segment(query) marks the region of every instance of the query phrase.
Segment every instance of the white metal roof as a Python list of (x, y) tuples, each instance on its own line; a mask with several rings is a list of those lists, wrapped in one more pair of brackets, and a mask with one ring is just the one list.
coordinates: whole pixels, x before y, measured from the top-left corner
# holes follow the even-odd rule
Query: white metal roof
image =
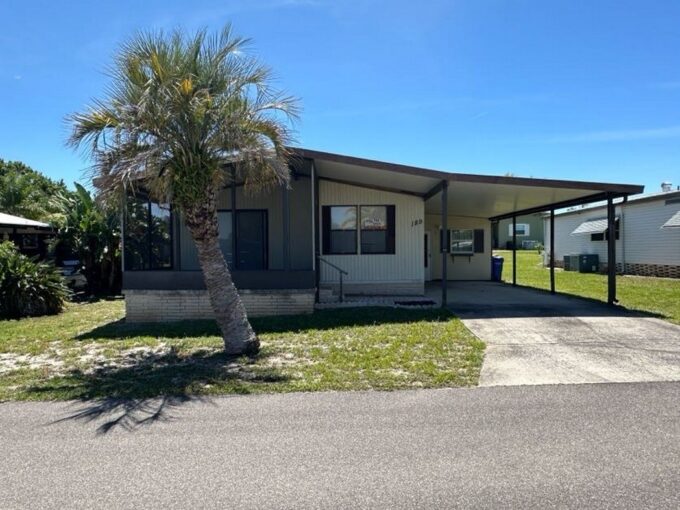
[(604, 233), (608, 228), (608, 222), (607, 218), (599, 218), (597, 219), (593, 219), (587, 220), (580, 224), (575, 230), (571, 232), (571, 235), (592, 234), (600, 233)]
[(31, 227), (46, 228), (50, 228), (49, 224), (36, 221), (0, 212), (0, 226), (4, 225), (20, 227)]
[(680, 228), (680, 211), (677, 211), (670, 219), (663, 224), (661, 228)]

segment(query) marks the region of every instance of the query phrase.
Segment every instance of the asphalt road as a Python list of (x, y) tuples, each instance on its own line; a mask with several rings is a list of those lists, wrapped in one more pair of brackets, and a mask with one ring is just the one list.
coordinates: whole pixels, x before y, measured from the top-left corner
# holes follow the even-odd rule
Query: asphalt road
[(0, 508), (437, 508), (446, 507), (487, 508), (680, 508), (680, 382), (559, 386), (498, 387), (429, 391), (299, 394), (221, 398), (208, 401), (167, 402), (155, 417), (158, 401), (99, 408), (81, 404), (7, 403), (0, 405)]

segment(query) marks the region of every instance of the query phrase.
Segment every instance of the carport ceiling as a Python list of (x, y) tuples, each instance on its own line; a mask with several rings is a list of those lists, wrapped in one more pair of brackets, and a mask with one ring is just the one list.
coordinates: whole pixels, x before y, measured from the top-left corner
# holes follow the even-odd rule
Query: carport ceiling
[(426, 198), (425, 209), (427, 213), (439, 214), (441, 209), (441, 192), (431, 194), (443, 180), (448, 181), (448, 210), (450, 215), (490, 218), (524, 210), (544, 207), (547, 211), (551, 205), (593, 197), (593, 200), (601, 200), (603, 192), (623, 195), (643, 192), (643, 186), (632, 185), (559, 180), (490, 176), (471, 174), (451, 173), (305, 149), (293, 149), (299, 156), (313, 160), (317, 174), (321, 178), (344, 183), (372, 187), (385, 190), (413, 194)]

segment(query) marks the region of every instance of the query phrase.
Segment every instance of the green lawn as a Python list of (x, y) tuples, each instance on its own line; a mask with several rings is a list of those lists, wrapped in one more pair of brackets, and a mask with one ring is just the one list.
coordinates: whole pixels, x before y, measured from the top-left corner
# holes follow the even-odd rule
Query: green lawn
[[(617, 296), (621, 305), (627, 308), (653, 313), (680, 325), (680, 280), (674, 279), (631, 276), (617, 276)], [(555, 269), (555, 283), (557, 292), (571, 294), (606, 301), (607, 297), (607, 276), (602, 274), (590, 274), (574, 272), (566, 272), (560, 269)], [(550, 289), (549, 269), (542, 266), (542, 256), (535, 251), (517, 251), (517, 284), (544, 289)], [(503, 279), (507, 282), (512, 282), (512, 251), (500, 250), (494, 253), (505, 257)]]
[(253, 324), (261, 339), (262, 351), (256, 358), (227, 358), (221, 352), (221, 341), (213, 321), (196, 321), (172, 324), (134, 325), (125, 323), (122, 299), (69, 305), (65, 312), (57, 316), (0, 322), (0, 400), (135, 398), (246, 393), (370, 389), (385, 390), (422, 387), (471, 386), (477, 383), (485, 347), (451, 314), (438, 310), (411, 310), (380, 308), (328, 310), (306, 316), (254, 319)]

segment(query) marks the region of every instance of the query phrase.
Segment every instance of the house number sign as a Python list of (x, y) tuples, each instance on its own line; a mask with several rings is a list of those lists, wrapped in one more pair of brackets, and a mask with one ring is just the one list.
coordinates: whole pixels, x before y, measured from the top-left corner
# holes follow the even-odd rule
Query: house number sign
[(417, 220), (413, 220), (411, 226), (414, 227), (423, 224), (423, 219), (415, 219)]

